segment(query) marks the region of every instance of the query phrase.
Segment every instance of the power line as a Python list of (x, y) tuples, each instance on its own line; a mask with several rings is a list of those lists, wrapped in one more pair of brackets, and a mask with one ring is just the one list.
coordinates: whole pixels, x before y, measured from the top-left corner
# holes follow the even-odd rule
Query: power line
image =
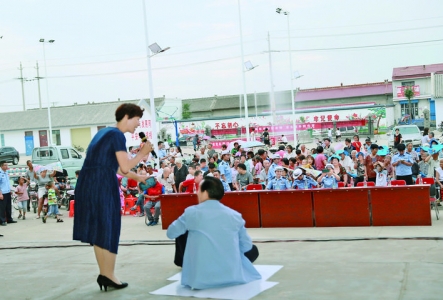
[[(302, 36), (293, 36), (290, 38), (313, 38), (324, 37), (345, 36), (359, 35), (374, 34), (385, 33), (396, 32), (400, 32), (418, 30), (435, 28), (439, 28), (443, 27), (443, 25), (435, 25), (437, 26), (432, 26), (413, 28), (401, 29), (385, 30), (381, 31), (363, 32), (346, 33), (338, 34), (328, 34), (322, 35)], [(271, 39), (287, 39), (287, 37), (274, 37)]]
[[(404, 20), (394, 21), (383, 22), (373, 23), (369, 23), (350, 25), (335, 26), (321, 27), (302, 28), (296, 29), (290, 29), (293, 30), (301, 31), (304, 30), (322, 29), (341, 28), (356, 27), (372, 25), (381, 25), (388, 24), (401, 23), (408, 22), (408, 23), (416, 21), (421, 21), (426, 20), (426, 21), (434, 19), (439, 19), (443, 18), (443, 16), (437, 16), (439, 17), (424, 18), (414, 19), (410, 19), (408, 18)], [(287, 31), (285, 30), (280, 30), (283, 31)]]
[[(318, 51), (327, 51), (338, 50), (355, 49), (372, 48), (381, 47), (398, 46), (405, 45), (418, 44), (435, 42), (439, 42), (443, 41), (443, 39), (440, 39), (436, 40), (429, 40), (425, 41), (409, 42), (401, 43), (383, 44), (375, 45), (357, 46), (345, 47), (325, 48), (319, 48), (305, 49), (293, 50), (290, 52), (297, 52)], [(288, 50), (278, 50), (281, 52), (288, 52)]]

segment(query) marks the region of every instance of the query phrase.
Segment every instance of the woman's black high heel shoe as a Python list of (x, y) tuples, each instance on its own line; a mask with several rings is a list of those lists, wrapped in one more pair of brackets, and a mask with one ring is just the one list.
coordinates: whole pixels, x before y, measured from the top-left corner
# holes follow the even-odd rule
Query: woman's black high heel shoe
[(105, 276), (101, 275), (99, 275), (97, 279), (97, 282), (100, 288), (101, 291), (103, 286), (104, 288), (104, 290), (107, 291), (107, 287), (109, 286), (114, 288), (116, 289), (120, 289), (124, 288), (128, 286), (128, 283), (122, 282), (120, 283), (122, 284), (118, 284), (113, 281)]

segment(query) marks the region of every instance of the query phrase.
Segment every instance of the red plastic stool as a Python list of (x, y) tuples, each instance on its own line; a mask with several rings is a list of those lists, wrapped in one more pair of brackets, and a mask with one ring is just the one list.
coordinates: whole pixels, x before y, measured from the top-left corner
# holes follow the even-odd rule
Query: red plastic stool
[(75, 200), (71, 200), (70, 203), (69, 217), (74, 217), (74, 208)]
[(125, 199), (125, 207), (124, 214), (125, 216), (128, 212), (131, 215), (135, 215), (137, 212), (137, 210), (131, 210), (132, 207), (136, 204), (137, 200), (137, 198), (130, 196)]

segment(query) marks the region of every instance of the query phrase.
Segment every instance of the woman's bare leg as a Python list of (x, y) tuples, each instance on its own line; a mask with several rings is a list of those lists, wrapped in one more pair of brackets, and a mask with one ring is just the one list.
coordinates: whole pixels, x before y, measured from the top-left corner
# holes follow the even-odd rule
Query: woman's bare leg
[(105, 249), (98, 246), (94, 245), (94, 251), (101, 275), (105, 276), (113, 281), (118, 284), (121, 284), (121, 281), (116, 277), (114, 273), (115, 267), (116, 258), (116, 254), (112, 253), (109, 251)]
[(38, 201), (38, 209), (37, 214), (39, 218), (42, 210), (43, 204), (43, 198), (39, 198)]

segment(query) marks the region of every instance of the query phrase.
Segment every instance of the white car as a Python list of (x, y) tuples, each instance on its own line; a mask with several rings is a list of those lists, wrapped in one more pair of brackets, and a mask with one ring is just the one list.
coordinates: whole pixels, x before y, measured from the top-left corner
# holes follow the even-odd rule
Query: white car
[(402, 143), (406, 145), (411, 142), (412, 142), (414, 147), (418, 147), (421, 146), (422, 140), (421, 141), (422, 135), (418, 126), (414, 125), (398, 125), (400, 126), (395, 126), (389, 134), (389, 132), (387, 133), (388, 137), (388, 143), (389, 147), (393, 147), (394, 145), (394, 140), (395, 130), (399, 128), (399, 132), (402, 136)]

